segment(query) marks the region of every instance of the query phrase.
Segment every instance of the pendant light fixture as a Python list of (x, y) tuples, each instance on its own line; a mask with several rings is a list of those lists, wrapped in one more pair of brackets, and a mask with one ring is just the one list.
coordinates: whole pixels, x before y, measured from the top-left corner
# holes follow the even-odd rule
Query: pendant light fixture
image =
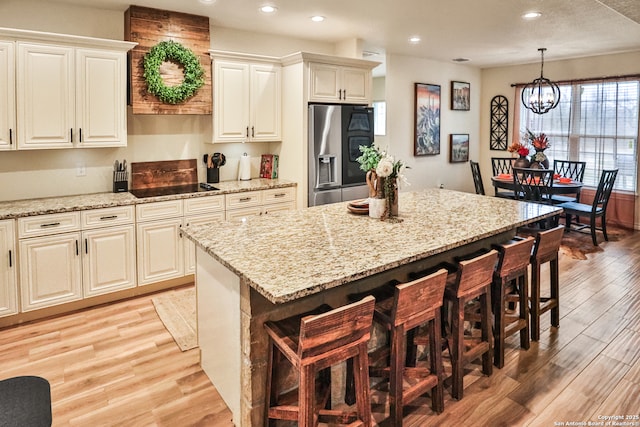
[(560, 98), (560, 90), (558, 85), (543, 77), (544, 55), (546, 48), (540, 48), (537, 50), (541, 52), (541, 70), (540, 77), (527, 85), (522, 90), (521, 97), (523, 105), (528, 109), (537, 114), (544, 114), (553, 109), (558, 105)]

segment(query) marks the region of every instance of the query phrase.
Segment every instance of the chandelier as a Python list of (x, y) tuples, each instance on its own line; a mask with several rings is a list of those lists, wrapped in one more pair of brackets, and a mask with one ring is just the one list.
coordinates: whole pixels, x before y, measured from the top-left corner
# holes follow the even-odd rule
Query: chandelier
[(542, 114), (546, 113), (558, 105), (560, 98), (560, 90), (558, 85), (543, 77), (544, 55), (546, 48), (540, 48), (541, 56), (541, 69), (540, 78), (538, 78), (524, 87), (521, 94), (522, 104), (528, 109), (537, 114)]

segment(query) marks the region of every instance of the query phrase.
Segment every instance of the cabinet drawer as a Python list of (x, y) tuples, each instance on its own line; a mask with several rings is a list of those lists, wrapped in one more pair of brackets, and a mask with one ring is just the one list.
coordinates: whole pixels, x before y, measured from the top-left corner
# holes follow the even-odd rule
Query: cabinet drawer
[(281, 203), (266, 205), (263, 208), (263, 214), (267, 214), (276, 212), (283, 211), (295, 210), (295, 204), (292, 200), (291, 202)]
[(82, 226), (83, 229), (88, 229), (127, 224), (130, 224), (134, 222), (134, 211), (133, 206), (123, 206), (119, 207), (107, 208), (90, 210), (81, 212)]
[(247, 207), (260, 206), (261, 204), (261, 191), (248, 191), (250, 192), (245, 192), (230, 194), (226, 195), (226, 210), (238, 209)]
[(286, 187), (284, 188), (277, 188), (273, 189), (263, 190), (262, 195), (262, 203), (267, 204), (280, 203), (291, 202), (295, 200), (295, 187)]
[(182, 200), (174, 200), (170, 201), (160, 202), (136, 205), (136, 215), (137, 221), (145, 221), (170, 218), (175, 217), (179, 217), (183, 215), (183, 207)]
[(215, 212), (224, 212), (225, 206), (225, 195), (217, 195), (215, 196), (209, 196), (186, 199), (184, 199), (184, 215), (203, 215)]
[(262, 214), (262, 206), (255, 206), (253, 207), (249, 207), (244, 209), (240, 209), (227, 211), (226, 216), (226, 220), (230, 222), (240, 222), (245, 221), (248, 217), (258, 216)]
[(52, 214), (21, 218), (18, 218), (18, 232), (19, 238), (23, 238), (47, 235), (80, 230), (81, 226), (80, 216), (80, 212), (68, 212), (66, 213)]

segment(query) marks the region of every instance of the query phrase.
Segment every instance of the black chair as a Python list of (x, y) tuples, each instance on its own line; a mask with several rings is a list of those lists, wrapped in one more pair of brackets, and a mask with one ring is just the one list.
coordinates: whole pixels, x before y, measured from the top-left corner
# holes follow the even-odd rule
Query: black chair
[(469, 164), (470, 163), (476, 194), (485, 195), (485, 192), (482, 179), (479, 164), (480, 163), (469, 160)]
[[(618, 169), (613, 169), (609, 170), (603, 170), (600, 179), (592, 205), (574, 202), (567, 202), (557, 205), (564, 209), (566, 221), (565, 227), (567, 231), (574, 230), (581, 230), (585, 228), (590, 228), (592, 239), (594, 246), (598, 246), (596, 235), (596, 231), (599, 230), (603, 232), (605, 241), (609, 241), (606, 230), (606, 212), (611, 193), (618, 173)], [(579, 216), (589, 217), (590, 221), (589, 224), (576, 223), (573, 229), (571, 227), (572, 216), (581, 217)], [(596, 227), (596, 218), (601, 217), (601, 228)]]
[(547, 204), (551, 204), (551, 199), (553, 183), (553, 170), (549, 169), (521, 168), (513, 168), (514, 190), (513, 195), (516, 200), (521, 200)]
[[(580, 161), (558, 160), (554, 160), (554, 168), (555, 173), (563, 177), (570, 178), (574, 181), (583, 182), (586, 166), (586, 162)], [(569, 195), (552, 195), (552, 203), (557, 204), (567, 202), (579, 202), (580, 196), (580, 188), (575, 192), (575, 196)]]
[[(503, 158), (495, 157), (491, 157), (493, 177), (497, 176), (501, 174), (513, 174), (513, 165), (516, 159), (512, 157)], [(513, 199), (514, 197), (513, 193), (509, 191), (501, 191), (496, 187), (494, 187), (496, 197), (499, 197)]]
[(49, 427), (52, 423), (51, 398), (49, 382), (44, 378), (33, 376), (20, 376), (0, 381), (0, 426), (7, 427)]

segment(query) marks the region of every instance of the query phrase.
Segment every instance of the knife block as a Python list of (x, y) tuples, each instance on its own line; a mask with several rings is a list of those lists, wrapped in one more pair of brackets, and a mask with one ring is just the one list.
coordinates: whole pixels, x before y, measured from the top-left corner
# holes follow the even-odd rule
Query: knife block
[(124, 192), (128, 192), (128, 173), (123, 171), (114, 171), (113, 180), (113, 193)]

